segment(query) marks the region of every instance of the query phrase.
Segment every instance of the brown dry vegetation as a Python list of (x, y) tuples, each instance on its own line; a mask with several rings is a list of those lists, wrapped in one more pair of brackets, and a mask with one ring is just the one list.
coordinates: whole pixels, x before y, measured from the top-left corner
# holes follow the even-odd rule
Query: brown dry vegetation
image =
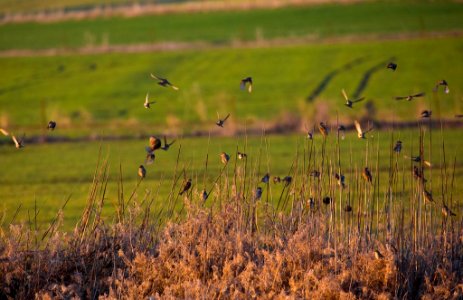
[(321, 174), (321, 181), (331, 184), (326, 192), (333, 196), (334, 201), (327, 205), (323, 204), (321, 192), (314, 192), (314, 202), (310, 204), (303, 195), (308, 190), (319, 186), (304, 171), (284, 188), (277, 205), (254, 196), (255, 179), (235, 165), (233, 180), (225, 179), (222, 170), (206, 203), (199, 197), (196, 189), (183, 197), (177, 196), (181, 174), (173, 182), (172, 191), (161, 210), (152, 209), (154, 198), (136, 199), (134, 190), (128, 199), (124, 195), (121, 181), (114, 220), (108, 222), (102, 216), (108, 177), (108, 167), (105, 163), (97, 170), (82, 217), (72, 233), (61, 232), (59, 228), (63, 215), (61, 210), (45, 232), (37, 232), (35, 221), (36, 212), (31, 214), (27, 222), (10, 225), (8, 232), (1, 232), (0, 249), (0, 298), (41, 299), (101, 298), (115, 299), (200, 298), (204, 299), (295, 298), (318, 299), (461, 299), (463, 295), (463, 224), (461, 216), (451, 217), (440, 214), (441, 204), (434, 203), (433, 210), (421, 203), (423, 182), (417, 183), (413, 192), (406, 193), (395, 190), (394, 184), (390, 184), (391, 199), (401, 201), (408, 198), (413, 208), (407, 210), (399, 201), (399, 205), (403, 209), (396, 214), (386, 208), (379, 219), (372, 205), (376, 196), (366, 183), (356, 196), (360, 199), (352, 212), (345, 212), (342, 193), (330, 179), (332, 174)]

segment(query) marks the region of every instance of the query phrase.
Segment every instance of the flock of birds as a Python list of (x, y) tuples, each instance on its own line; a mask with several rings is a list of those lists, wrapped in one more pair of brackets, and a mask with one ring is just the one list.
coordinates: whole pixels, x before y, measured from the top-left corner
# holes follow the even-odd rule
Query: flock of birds
[[(155, 159), (155, 151), (160, 149), (166, 151), (174, 144), (176, 140), (168, 142), (166, 136), (163, 137), (163, 142), (158, 137), (152, 136), (149, 139), (149, 145), (145, 147), (146, 153), (145, 165), (149, 165), (153, 163)], [(423, 186), (423, 195), (426, 200), (430, 202), (434, 202), (432, 193), (426, 190), (425, 186), (426, 180), (421, 169), (414, 165), (413, 172), (414, 178), (420, 180)], [(155, 79), (160, 86), (176, 90), (180, 89), (168, 80), (150, 73), (151, 78)], [(11, 135), (12, 140), (17, 149), (24, 147), (24, 136), (20, 139), (1, 127), (0, 132), (6, 136)], [(253, 81), (252, 77), (245, 77), (240, 82), (240, 89), (251, 93), (253, 89)], [(346, 101), (344, 105), (352, 110), (356, 103), (363, 101), (364, 97), (353, 99), (349, 98), (344, 89), (342, 89), (342, 95)], [(355, 119), (354, 124), (359, 139), (366, 139), (366, 134), (372, 130), (372, 127), (364, 131), (359, 122)], [(424, 92), (403, 96), (394, 97), (395, 100), (405, 100), (410, 101), (425, 96)], [(286, 187), (290, 185), (292, 181), (292, 176), (287, 176), (283, 178), (276, 176), (272, 178), (275, 184), (282, 182)], [(445, 93), (450, 93), (448, 83), (444, 80), (439, 80), (433, 88), (433, 92), (438, 92), (438, 88), (442, 86)], [(372, 184), (373, 180), (372, 174), (368, 167), (365, 167), (362, 172), (362, 176), (367, 183)], [(179, 195), (182, 195), (190, 190), (192, 185), (192, 181), (190, 177), (182, 185)], [(329, 131), (328, 126), (321, 121), (318, 125), (319, 131), (324, 138), (328, 137)], [(220, 118), (218, 111), (216, 125), (222, 129), (230, 116), (229, 112), (224, 118)], [(445, 217), (450, 216), (457, 216), (454, 212), (450, 210), (446, 204), (442, 202), (442, 213)], [(335, 174), (336, 181), (341, 188), (345, 188), (345, 176), (341, 174)], [(422, 163), (430, 168), (430, 163), (419, 156), (409, 158), (416, 163)], [(144, 165), (139, 165), (138, 174), (141, 180), (146, 177), (147, 172)], [(230, 159), (230, 155), (224, 152), (220, 154), (221, 162), (226, 166)], [(149, 110), (153, 104), (157, 101), (150, 101), (148, 92), (145, 98), (144, 107)], [(258, 186), (254, 193), (255, 200), (260, 199), (263, 191), (262, 187)], [(402, 148), (402, 143), (399, 139), (395, 144), (393, 151), (400, 154)], [(266, 184), (270, 183), (270, 174), (266, 173), (259, 182)], [(421, 111), (421, 118), (431, 118), (432, 112), (428, 110)], [(55, 130), (57, 123), (54, 121), (48, 121), (47, 130)], [(397, 63), (391, 62), (385, 67), (395, 72), (397, 68)], [(320, 172), (314, 169), (309, 175), (320, 179)], [(238, 152), (237, 157), (240, 161), (247, 158), (246, 153)], [(345, 126), (339, 125), (337, 130), (342, 133), (342, 138), (344, 139)], [(323, 197), (322, 202), (327, 205), (333, 200), (329, 197)], [(209, 193), (204, 189), (202, 193), (202, 199), (207, 200)], [(313, 139), (314, 132), (307, 130), (307, 139)], [(347, 212), (352, 212), (352, 207), (348, 205), (343, 209)], [(310, 206), (314, 206), (314, 199), (310, 198), (308, 202)], [(463, 114), (454, 116), (461, 119)]]

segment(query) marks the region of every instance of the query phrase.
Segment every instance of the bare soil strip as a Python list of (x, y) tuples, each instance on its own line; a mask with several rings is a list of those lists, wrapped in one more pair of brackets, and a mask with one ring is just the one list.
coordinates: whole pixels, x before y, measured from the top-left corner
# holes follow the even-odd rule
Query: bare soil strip
[(48, 23), (69, 20), (96, 19), (94, 18), (120, 16), (129, 18), (144, 15), (155, 15), (179, 13), (190, 13), (216, 11), (241, 11), (257, 9), (273, 9), (290, 6), (304, 6), (326, 4), (347, 4), (370, 1), (368, 0), (270, 0), (255, 0), (253, 1), (247, 0), (245, 1), (202, 1), (171, 4), (139, 4), (115, 6), (96, 6), (92, 9), (77, 11), (64, 11), (64, 9), (47, 12), (17, 13), (4, 15), (0, 23), (14, 23), (35, 22)]
[(266, 40), (238, 41), (225, 42), (222, 44), (215, 44), (201, 41), (193, 42), (166, 42), (147, 44), (107, 45), (91, 45), (74, 49), (66, 48), (53, 48), (36, 50), (30, 49), (15, 49), (0, 51), (0, 57), (23, 57), (46, 56), (77, 55), (86, 55), (116, 53), (139, 53), (162, 52), (185, 50), (227, 49), (234, 48), (238, 49), (247, 48), (263, 48), (279, 46), (293, 46), (311, 44), (335, 44), (358, 43), (376, 41), (396, 41), (416, 39), (429, 39), (455, 37), (463, 37), (463, 30), (454, 30), (452, 31), (426, 32), (419, 32), (384, 34), (371, 34), (351, 35), (331, 37), (320, 37), (317, 35), (312, 35), (296, 38), (279, 38)]

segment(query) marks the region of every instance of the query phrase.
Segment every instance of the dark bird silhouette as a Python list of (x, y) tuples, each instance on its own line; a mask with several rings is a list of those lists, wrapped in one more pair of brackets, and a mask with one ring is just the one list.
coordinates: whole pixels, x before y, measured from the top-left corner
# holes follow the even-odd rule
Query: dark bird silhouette
[(155, 101), (151, 101), (150, 103), (149, 98), (149, 93), (147, 93), (145, 98), (144, 107), (147, 109), (149, 109), (151, 104), (153, 104), (157, 102)]
[(138, 175), (141, 179), (145, 178), (146, 174), (146, 170), (143, 165), (140, 165), (138, 171)]
[(55, 121), (49, 121), (48, 126), (47, 124), (47, 129), (49, 130), (53, 130), (52, 131), (56, 128), (56, 124), (57, 125)]
[(390, 69), (394, 71), (397, 69), (397, 64), (393, 62), (391, 62), (387, 64), (386, 68)]
[[(425, 165), (429, 167), (433, 166), (432, 165), (429, 161), (422, 159), (421, 156), (414, 156), (410, 157), (411, 160), (416, 163), (420, 163), (422, 161), (424, 165)], [(404, 158), (409, 158), (408, 156), (404, 155)]]
[(370, 171), (368, 167), (365, 167), (362, 173), (362, 177), (369, 183), (371, 184), (372, 182), (372, 176)]
[(179, 195), (182, 195), (190, 189), (192, 184), (192, 180), (190, 179), (188, 179), (186, 183), (184, 185), (181, 192), (180, 191)]
[(256, 192), (255, 190), (255, 195), (254, 199), (257, 200), (259, 200), (261, 198), (262, 194), (262, 189), (261, 187), (257, 187)]
[(331, 197), (327, 196), (323, 198), (322, 201), (325, 205), (329, 205), (330, 204), (332, 200)]
[(352, 208), (350, 205), (346, 205), (344, 208), (344, 211), (347, 212), (352, 212), (353, 209)]
[(227, 114), (227, 115), (224, 119), (220, 119), (219, 114), (217, 111), (217, 115), (218, 121), (216, 123), (217, 126), (222, 127), (224, 126), (224, 124), (228, 118), (229, 118), (230, 114)]
[(248, 86), (248, 92), (251, 93), (252, 91), (252, 89), (253, 81), (251, 77), (246, 77), (240, 81), (240, 90), (245, 90), (247, 84)]
[(283, 183), (284, 181), (285, 185), (285, 186), (289, 186), (290, 185), (292, 181), (292, 177), (290, 176), (285, 176), (282, 180)]
[(178, 90), (179, 88), (175, 86), (165, 78), (159, 77), (151, 73), (151, 77), (157, 80), (159, 85), (163, 86), (164, 87), (170, 87), (174, 89), (174, 90)]
[(421, 112), (421, 117), (423, 118), (427, 118), (431, 117), (432, 113), (433, 112), (429, 110), (425, 110)]
[(399, 153), (401, 152), (402, 148), (402, 141), (398, 140), (395, 145), (393, 149), (394, 152)]
[(430, 192), (425, 189), (423, 191), (424, 199), (429, 202), (434, 202), (434, 200), (431, 192)]
[(164, 146), (163, 146), (159, 149), (165, 150), (163, 151), (168, 151), (171, 145), (175, 143), (176, 140), (171, 141), (173, 142), (168, 143), (167, 140), (166, 136), (163, 137), (164, 141)]
[(320, 122), (318, 127), (320, 132), (323, 136), (324, 137), (326, 137), (328, 134), (328, 129), (326, 125), (322, 122)]
[(270, 176), (269, 173), (267, 173), (262, 177), (261, 182), (264, 183), (268, 183), (269, 181)]
[(439, 86), (443, 86), (444, 88), (444, 92), (448, 94), (449, 93), (449, 89), (448, 84), (446, 81), (447, 80), (439, 80), (436, 84), (434, 88), (433, 89), (434, 92), (437, 92), (439, 87)]
[(399, 96), (395, 97), (395, 100), (402, 100), (407, 99), (405, 100), (410, 101), (414, 99), (415, 98), (423, 97), (426, 94), (423, 92), (421, 93), (405, 96)]
[(359, 98), (354, 100), (349, 99), (344, 89), (342, 89), (342, 94), (344, 97), (346, 101), (345, 106), (350, 107), (348, 108), (353, 108), (353, 104), (364, 100), (364, 97)]
[(201, 195), (203, 201), (206, 201), (209, 195), (208, 194), (206, 190), (204, 189)]

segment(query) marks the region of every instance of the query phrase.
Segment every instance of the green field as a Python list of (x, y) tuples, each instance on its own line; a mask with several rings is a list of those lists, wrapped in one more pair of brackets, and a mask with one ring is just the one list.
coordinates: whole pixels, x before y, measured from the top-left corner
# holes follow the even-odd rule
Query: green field
[(210, 12), (191, 14), (184, 13), (130, 18), (116, 17), (54, 23), (35, 23), (5, 24), (0, 26), (0, 50), (17, 49), (73, 48), (87, 46), (167, 42), (187, 42), (200, 41), (216, 44), (228, 44), (233, 42), (280, 38), (317, 37), (321, 38), (333, 36), (375, 34), (397, 34), (410, 32), (423, 33), (433, 31), (459, 30), (463, 28), (463, 4), (444, 1), (432, 2), (387, 2), (363, 3), (348, 5), (325, 5), (302, 7), (292, 7), (275, 10), (262, 10), (227, 12)]
[[(60, 135), (78, 132), (96, 132), (106, 134), (136, 134), (141, 131), (148, 133), (153, 126), (164, 128), (176, 128), (176, 132), (190, 132), (194, 129), (213, 129), (217, 111), (222, 115), (231, 112), (232, 120), (242, 125), (255, 126), (261, 120), (272, 120), (277, 122), (287, 114), (300, 117), (309, 124), (335, 117), (337, 112), (343, 122), (351, 122), (365, 113), (363, 108), (365, 101), (352, 110), (345, 107), (340, 91), (344, 87), (350, 95), (354, 92), (368, 69), (394, 56), (400, 68), (395, 72), (382, 68), (372, 75), (366, 88), (362, 94), (372, 101), (377, 108), (379, 120), (414, 120), (422, 109), (431, 109), (444, 118), (453, 118), (454, 114), (463, 112), (462, 101), (462, 76), (463, 62), (456, 58), (462, 55), (463, 41), (459, 38), (346, 44), (276, 47), (263, 49), (190, 51), (149, 54), (117, 54), (77, 56), (15, 58), (0, 58), (0, 97), (1, 117), (11, 130), (32, 132), (41, 129), (50, 118), (56, 120), (61, 128), (55, 134)], [(319, 84), (328, 73), (357, 58), (365, 58), (364, 62), (359, 63), (350, 70), (341, 72), (335, 76), (313, 103), (306, 100), (308, 96)], [(160, 87), (149, 76), (150, 71), (167, 77), (181, 88), (178, 92)], [(251, 74), (255, 81), (253, 94), (249, 94), (239, 89), (239, 79)], [(436, 81), (443, 78), (449, 82), (451, 92), (447, 95), (441, 92), (433, 96), (432, 89)], [(396, 102), (392, 97), (425, 91), (427, 97), (409, 102)], [(147, 91), (156, 102), (151, 110), (147, 110), (142, 106)], [(40, 106), (45, 102), (45, 112)]]
[[(65, 211), (65, 229), (73, 226), (83, 210), (98, 160), (100, 148), (102, 161), (107, 158), (110, 166), (108, 186), (105, 198), (106, 217), (111, 219), (114, 205), (117, 201), (117, 185), (120, 178), (119, 167), (122, 167), (122, 179), (124, 184), (125, 198), (127, 200), (137, 183), (137, 167), (144, 162), (144, 147), (148, 142), (140, 139), (127, 141), (67, 143), (36, 145), (30, 145), (19, 151), (9, 146), (0, 146), (0, 164), (5, 172), (0, 173), (0, 193), (2, 197), (2, 210), (5, 214), (4, 222), (9, 222), (17, 206), (22, 203), (19, 219), (25, 220), (28, 212), (34, 210), (35, 200), (40, 211), (39, 222), (50, 222), (67, 197), (72, 197)], [(269, 171), (273, 177), (291, 175), (299, 180), (311, 181), (303, 170), (308, 168), (321, 170), (321, 160), (322, 138), (318, 133), (314, 141), (313, 154), (309, 168), (309, 151), (311, 142), (300, 135), (256, 137), (219, 138), (212, 138), (208, 144), (208, 138), (191, 138), (178, 140), (168, 152), (158, 152), (155, 163), (147, 167), (147, 176), (138, 189), (134, 199), (139, 202), (147, 195), (155, 198), (154, 207), (159, 208), (166, 205), (173, 181), (176, 167), (181, 178), (174, 190), (176, 195), (184, 176), (193, 178), (194, 201), (199, 201), (197, 195), (205, 186), (209, 190), (222, 169), (219, 154), (222, 150), (232, 155), (228, 171), (231, 185), (236, 164), (243, 176), (244, 161), (235, 161), (236, 149), (247, 152), (248, 156), (247, 172), (255, 186), (247, 188), (246, 193), (251, 193), (263, 175)], [(372, 139), (359, 140), (353, 132), (348, 133), (345, 139), (340, 141), (342, 173), (346, 174), (346, 182), (352, 194), (357, 186), (355, 176), (365, 165), (366, 160), (375, 177), (378, 163), (380, 178), (380, 194), (386, 191), (388, 179), (391, 135), (403, 141), (403, 153), (397, 157), (400, 170), (408, 191), (410, 183), (410, 160), (402, 156), (418, 155), (419, 130), (393, 132), (375, 132)], [(440, 201), (440, 192), (443, 175), (442, 135), (439, 130), (433, 130), (432, 158), (429, 154), (429, 132), (425, 132), (425, 157), (433, 163), (432, 176), (429, 169), (425, 171), (428, 180), (432, 179), (427, 188), (435, 191), (436, 201)], [(454, 159), (456, 164), (455, 180), (457, 184), (463, 177), (463, 162), (458, 154), (463, 134), (460, 130), (445, 130), (444, 135), (448, 185), (452, 176)], [(326, 145), (325, 172), (337, 172), (336, 139), (332, 132)], [(271, 202), (275, 205), (281, 192), (281, 185), (272, 185)], [(456, 184), (452, 192), (456, 195), (463, 191), (461, 185)], [(204, 168), (208, 152), (209, 159), (207, 172)], [(324, 189), (328, 188), (328, 177), (324, 181)], [(180, 157), (177, 166), (177, 156), (181, 145)], [(304, 197), (311, 196), (305, 190)]]

